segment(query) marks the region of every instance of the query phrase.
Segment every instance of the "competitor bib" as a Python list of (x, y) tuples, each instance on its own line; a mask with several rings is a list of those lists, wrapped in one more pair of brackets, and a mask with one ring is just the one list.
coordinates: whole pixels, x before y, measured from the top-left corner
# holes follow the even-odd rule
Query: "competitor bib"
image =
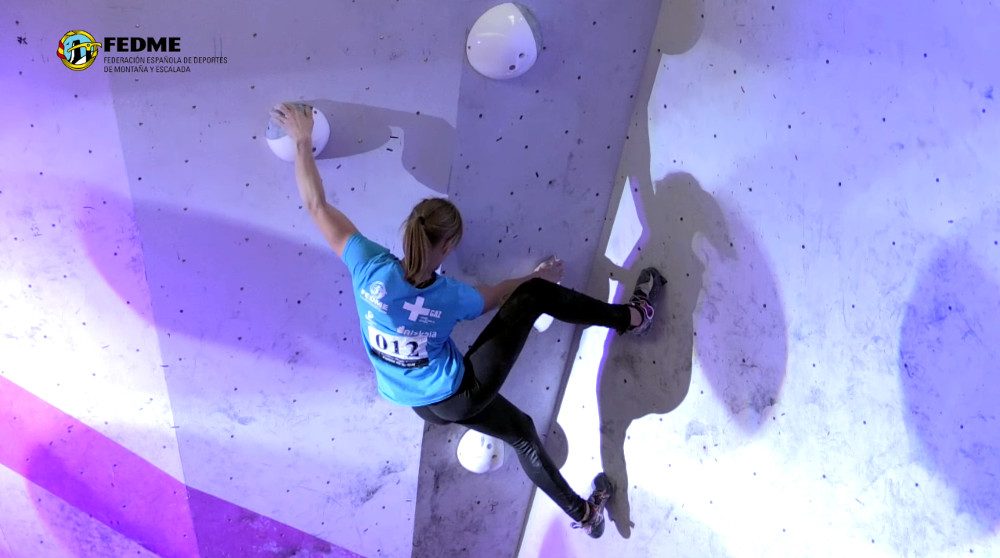
[(406, 368), (413, 368), (424, 367), (428, 365), (427, 336), (403, 336), (386, 333), (369, 324), (367, 332), (372, 354), (382, 360), (394, 365)]

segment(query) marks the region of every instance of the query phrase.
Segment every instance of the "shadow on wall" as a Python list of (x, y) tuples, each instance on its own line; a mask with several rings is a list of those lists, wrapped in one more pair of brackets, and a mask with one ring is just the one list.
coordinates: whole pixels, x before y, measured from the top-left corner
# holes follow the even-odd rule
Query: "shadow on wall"
[[(621, 488), (610, 508), (622, 537), (630, 536), (627, 468), (623, 451), (630, 423), (649, 414), (667, 414), (684, 400), (690, 386), (693, 350), (696, 346), (708, 382), (736, 423), (750, 434), (762, 426), (766, 408), (775, 404), (784, 380), (787, 359), (786, 326), (771, 271), (743, 225), (729, 225), (716, 201), (688, 174), (679, 173), (664, 178), (645, 197), (646, 230), (650, 239), (634, 268), (656, 265), (668, 280), (654, 326), (647, 338), (618, 338), (608, 349), (600, 375), (598, 396), (602, 437), (601, 448), (603, 468)], [(612, 275), (621, 280), (623, 275), (636, 276), (605, 262)], [(632, 281), (624, 281), (630, 290)]]
[(120, 230), (133, 230), (132, 242), (138, 242), (137, 222), (143, 223), (142, 254), (147, 269), (155, 269), (148, 284), (155, 316), (143, 316), (164, 332), (185, 334), (190, 337), (291, 364), (322, 365), (354, 358), (362, 364), (367, 362), (362, 350), (344, 351), (344, 346), (359, 347), (354, 298), (340, 261), (330, 249), (294, 241), (248, 223), (231, 221), (201, 212), (140, 201), (135, 204), (135, 219), (131, 202), (116, 195), (92, 191), (76, 223), (88, 256), (111, 288), (130, 306), (144, 294), (144, 288), (133, 280), (144, 263), (118, 255), (123, 248), (111, 239), (120, 238)]
[[(606, 348), (599, 380), (598, 397), (601, 425), (601, 454), (603, 467), (619, 488), (608, 509), (622, 537), (631, 537), (628, 471), (623, 449), (630, 423), (649, 414), (667, 414), (682, 402), (690, 388), (693, 350), (697, 348), (708, 382), (738, 424), (748, 433), (760, 428), (767, 407), (775, 404), (784, 379), (787, 359), (786, 326), (773, 275), (751, 234), (734, 212), (726, 215), (718, 202), (689, 173), (670, 174), (654, 184), (650, 174), (651, 158), (648, 106), (662, 58), (651, 53), (637, 97), (636, 112), (630, 127), (620, 172), (628, 178), (622, 196), (633, 195), (643, 230), (635, 264), (627, 257), (622, 264), (635, 270), (627, 271), (606, 258), (596, 266), (623, 283), (626, 299), (641, 268), (652, 265), (659, 268), (667, 280), (654, 327), (646, 338), (620, 338)], [(684, 54), (699, 41), (704, 27), (704, 0), (667, 1), (661, 10), (653, 46), (662, 55)]]
[[(663, 0), (657, 23), (656, 34), (653, 39), (652, 49), (657, 49), (659, 54), (676, 55), (683, 54), (692, 48), (700, 40), (705, 27), (704, 22), (705, 0)], [(648, 91), (644, 91), (646, 100), (648, 103)], [(638, 108), (646, 105), (637, 104)], [(655, 73), (649, 79), (655, 78)]]
[(1000, 418), (997, 411), (1000, 398), (1000, 285), (977, 265), (966, 242), (955, 242), (938, 249), (916, 284), (903, 321), (900, 346), (900, 378), (905, 399), (906, 421), (911, 436), (924, 453), (927, 465), (937, 470), (956, 492), (956, 512), (974, 517), (987, 532), (995, 532), (1000, 526), (1000, 484), (996, 475), (1000, 468)]
[[(443, 195), (447, 195), (450, 179), (452, 156), (455, 150), (456, 136), (455, 128), (445, 120), (441, 118), (364, 105), (326, 100), (308, 101), (327, 116), (331, 125), (330, 141), (316, 159), (344, 158), (369, 152), (384, 147), (392, 152), (395, 148), (397, 138), (402, 140), (402, 163), (406, 171), (425, 186)], [(394, 127), (402, 131), (402, 138), (394, 136)]]
[(787, 328), (783, 306), (772, 271), (753, 234), (733, 212), (728, 212), (729, 245), (725, 245), (726, 239), (720, 237), (706, 241), (697, 232), (693, 248), (703, 265), (704, 275), (704, 288), (695, 319), (695, 349), (701, 369), (714, 393), (722, 402), (735, 423), (746, 433), (755, 433), (769, 416), (767, 410), (775, 405), (785, 379), (787, 364)]

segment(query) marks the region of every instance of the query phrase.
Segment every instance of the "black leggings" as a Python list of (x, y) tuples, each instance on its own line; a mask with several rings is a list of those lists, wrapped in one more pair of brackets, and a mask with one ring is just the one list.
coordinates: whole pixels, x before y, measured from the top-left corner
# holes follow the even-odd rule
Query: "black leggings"
[(458, 391), (447, 399), (435, 404), (414, 408), (417, 414), (429, 422), (438, 424), (457, 423), (479, 432), (501, 439), (515, 449), (522, 467), (530, 479), (574, 520), (582, 521), (586, 510), (585, 501), (571, 489), (542, 445), (531, 417), (522, 411), (498, 393), (516, 361), (535, 322), (540, 315), (548, 314), (561, 321), (580, 325), (597, 325), (624, 331), (630, 324), (631, 316), (629, 306), (609, 304), (545, 280), (534, 278), (521, 284), (499, 310), (469, 350), (464, 359), (465, 373)]

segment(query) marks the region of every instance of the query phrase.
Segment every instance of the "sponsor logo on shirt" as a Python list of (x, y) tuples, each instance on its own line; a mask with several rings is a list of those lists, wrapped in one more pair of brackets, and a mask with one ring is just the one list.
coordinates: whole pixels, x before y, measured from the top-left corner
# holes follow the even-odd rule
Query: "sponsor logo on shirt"
[(399, 326), (396, 330), (397, 333), (410, 337), (420, 337), (435, 338), (439, 335), (436, 331), (422, 331), (410, 330), (403, 326)]
[(380, 281), (375, 281), (369, 285), (367, 289), (363, 288), (360, 291), (361, 298), (369, 304), (384, 313), (386, 313), (388, 309), (388, 305), (381, 302), (387, 293), (384, 283)]
[(413, 322), (428, 324), (432, 324), (442, 316), (442, 311), (423, 307), (425, 300), (423, 296), (417, 296), (414, 303), (406, 302), (403, 305), (404, 310), (408, 311), (409, 315), (408, 319)]

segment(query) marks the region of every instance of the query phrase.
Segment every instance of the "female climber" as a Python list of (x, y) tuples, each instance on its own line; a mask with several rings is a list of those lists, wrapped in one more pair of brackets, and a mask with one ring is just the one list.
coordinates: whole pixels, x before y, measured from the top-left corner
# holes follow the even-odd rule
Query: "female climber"
[[(477, 288), (434, 272), (461, 241), (463, 230), (461, 214), (452, 202), (438, 198), (424, 199), (413, 208), (404, 224), (402, 261), (361, 234), (343, 213), (328, 203), (312, 152), (311, 135), (313, 123), (311, 107), (284, 103), (273, 108), (272, 116), (296, 143), (295, 174), (299, 192), (307, 210), (329, 244), (348, 267), (355, 295), (364, 348), (373, 366), (380, 394), (391, 402), (412, 407), (423, 420), (438, 424), (456, 423), (502, 440), (514, 449), (527, 476), (572, 518), (574, 526), (597, 538), (605, 531), (604, 509), (615, 488), (604, 472), (595, 476), (593, 493), (585, 500), (571, 489), (542, 445), (531, 418), (498, 393), (518, 357), (536, 319), (543, 313), (568, 323), (609, 327), (621, 333), (641, 334), (649, 329), (654, 313), (653, 302), (664, 280), (656, 268), (643, 269), (628, 305), (608, 304), (556, 284), (563, 275), (563, 262), (552, 257), (538, 266), (531, 275)], [(498, 307), (498, 311), (464, 356), (449, 336), (458, 321), (474, 319)]]

